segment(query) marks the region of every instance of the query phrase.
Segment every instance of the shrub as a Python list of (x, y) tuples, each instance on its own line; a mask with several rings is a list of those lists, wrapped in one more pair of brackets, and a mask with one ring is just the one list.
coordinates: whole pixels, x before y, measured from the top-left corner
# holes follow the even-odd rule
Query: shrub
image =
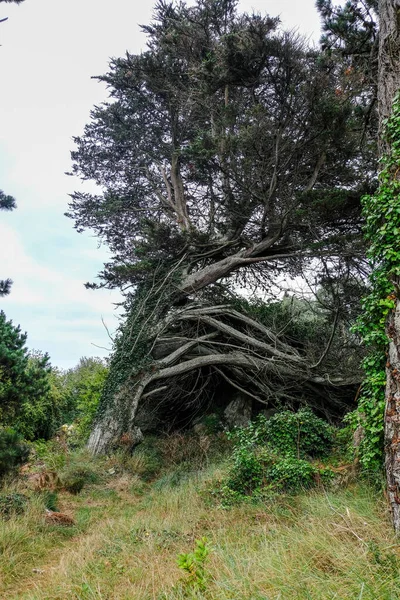
[(20, 434), (11, 428), (0, 428), (0, 477), (2, 477), (6, 474), (15, 470), (17, 467), (26, 462), (29, 456), (30, 450)]
[(257, 442), (263, 441), (276, 452), (283, 456), (301, 458), (318, 457), (322, 457), (327, 455), (333, 446), (335, 430), (325, 421), (318, 417), (309, 408), (302, 408), (295, 413), (287, 410), (279, 412), (268, 420), (264, 418), (260, 418), (256, 424), (257, 435)]
[(269, 482), (279, 489), (295, 491), (305, 487), (311, 487), (315, 482), (315, 477), (318, 471), (310, 462), (300, 459), (289, 457), (278, 459), (275, 463), (268, 471), (266, 475)]
[(15, 514), (20, 514), (24, 512), (28, 501), (28, 498), (24, 495), (20, 493), (14, 492), (15, 493), (1, 494), (0, 497), (0, 514), (3, 518), (7, 518)]
[(61, 476), (61, 482), (64, 489), (69, 492), (73, 494), (78, 494), (83, 488), (87, 483), (97, 483), (99, 479), (97, 473), (84, 464), (80, 466), (73, 466), (64, 471)]
[(296, 413), (287, 410), (278, 413), (268, 420), (262, 416), (245, 428), (238, 428), (227, 435), (233, 442), (233, 450), (230, 461), (230, 467), (227, 479), (219, 486), (223, 498), (236, 501), (249, 495), (258, 496), (277, 491), (296, 491), (303, 487), (309, 487), (325, 476), (306, 459), (326, 455), (333, 445), (335, 429), (307, 409), (301, 409)]

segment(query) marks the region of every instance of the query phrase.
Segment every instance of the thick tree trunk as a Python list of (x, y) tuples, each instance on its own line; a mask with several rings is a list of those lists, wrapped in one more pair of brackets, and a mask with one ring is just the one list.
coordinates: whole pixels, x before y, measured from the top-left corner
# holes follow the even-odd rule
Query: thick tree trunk
[[(400, 533), (400, 344), (400, 304), (396, 298), (396, 305), (387, 322), (387, 332), (389, 339), (388, 358), (386, 372), (387, 379), (385, 397), (386, 395), (385, 412), (385, 461), (388, 495), (392, 513), (393, 523), (396, 532)], [(385, 153), (388, 149), (382, 139), (382, 129), (384, 125), (384, 120), (391, 114), (393, 101), (396, 94), (400, 89), (400, 0), (380, 0), (380, 6), (379, 17), (380, 21), (378, 98), (378, 106), (380, 121), (380, 150), (381, 154)], [(398, 289), (396, 285), (396, 294)]]
[(393, 100), (396, 93), (400, 88), (400, 0), (380, 0), (379, 7), (379, 63), (378, 86), (378, 106), (380, 126), (381, 133), (384, 121), (391, 113)]
[(393, 524), (396, 532), (400, 532), (400, 304), (398, 301), (396, 307), (391, 314), (388, 320), (387, 327), (387, 331), (390, 341), (388, 350), (386, 396), (385, 419), (385, 464), (387, 479), (388, 496), (392, 514)]

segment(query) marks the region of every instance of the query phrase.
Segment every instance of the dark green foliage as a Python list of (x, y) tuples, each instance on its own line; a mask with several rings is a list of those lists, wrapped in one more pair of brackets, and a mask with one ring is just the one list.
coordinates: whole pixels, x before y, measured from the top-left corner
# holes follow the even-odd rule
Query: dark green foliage
[(335, 432), (333, 427), (325, 421), (317, 417), (310, 409), (304, 408), (297, 412), (285, 411), (280, 412), (267, 420), (263, 419), (259, 419), (256, 425), (257, 435), (258, 436), (257, 443), (264, 443), (274, 451), (285, 457), (310, 458), (323, 457), (328, 455), (333, 445)]
[(16, 208), (16, 203), (14, 197), (7, 195), (1, 190), (0, 191), (0, 210), (12, 210)]
[(276, 488), (289, 491), (297, 491), (303, 488), (309, 487), (315, 484), (315, 477), (318, 471), (310, 462), (292, 457), (288, 457), (277, 460), (267, 472), (266, 477), (269, 483)]
[(7, 278), (6, 280), (0, 280), (0, 297), (8, 295), (10, 293), (12, 284), (13, 283), (11, 279)]
[(0, 518), (8, 518), (16, 514), (22, 514), (25, 510), (28, 502), (28, 498), (23, 494), (15, 492), (13, 493), (0, 494)]
[(50, 490), (43, 492), (42, 497), (45, 508), (52, 511), (59, 511), (58, 504), (58, 495), (56, 491), (48, 491)]
[(22, 333), (19, 326), (14, 326), (12, 321), (7, 321), (5, 314), (1, 310), (0, 315), (0, 422), (14, 425), (24, 433), (31, 438), (38, 436), (44, 437), (50, 434), (52, 417), (48, 410), (48, 406), (42, 409), (37, 407), (47, 398), (49, 391), (48, 375), (50, 370), (48, 355), (37, 354), (30, 357), (26, 346), (27, 335)]
[(30, 450), (20, 434), (11, 428), (0, 428), (0, 478), (6, 474), (15, 470), (27, 460), (29, 456)]
[[(286, 411), (279, 412), (268, 420), (262, 416), (245, 428), (238, 428), (230, 434), (234, 445), (228, 478), (223, 484), (221, 490), (224, 502), (228, 504), (242, 499), (246, 496), (258, 496), (266, 491), (281, 490), (293, 493), (301, 488), (315, 485), (318, 479), (319, 471), (308, 459), (327, 455), (334, 442), (335, 430), (321, 419), (317, 417), (308, 409), (300, 409), (297, 413)], [(323, 473), (320, 480), (329, 481), (329, 475)]]
[(64, 407), (62, 403), (58, 403), (52, 392), (51, 381), (51, 376), (52, 370), (50, 365), (48, 355), (44, 355), (40, 352), (33, 352), (28, 355), (28, 360), (25, 372), (28, 381), (34, 382), (34, 387), (26, 397), (21, 397), (21, 403), (15, 413), (15, 427), (29, 440), (42, 439), (46, 440), (52, 437), (62, 422), (62, 415)]
[(107, 367), (101, 359), (82, 358), (78, 366), (65, 373), (50, 366), (48, 355), (35, 351), (29, 353), (26, 345), (27, 335), (22, 333), (19, 326), (14, 326), (12, 321), (7, 321), (4, 313), (0, 311), (0, 423), (11, 424), (29, 440), (50, 439), (62, 424), (77, 419), (77, 429), (81, 440), (86, 440), (96, 410), (107, 371)]
[[(278, 20), (265, 16), (239, 13), (236, 2), (210, 0), (189, 6), (182, 2), (157, 4), (153, 23), (143, 28), (148, 36), (148, 50), (141, 54), (114, 59), (107, 74), (99, 78), (109, 88), (111, 101), (95, 108), (82, 136), (75, 139), (78, 148), (72, 153), (74, 174), (97, 183), (103, 191), (97, 196), (80, 192), (74, 193), (68, 216), (74, 218), (78, 231), (90, 228), (109, 245), (114, 257), (101, 274), (105, 284), (111, 287), (153, 280), (154, 269), (158, 264), (181, 259), (194, 270), (203, 266), (205, 256), (217, 261), (249, 248), (258, 241), (281, 230), (275, 239), (278, 255), (286, 248), (300, 256), (303, 249), (318, 254), (318, 243), (340, 253), (341, 236), (354, 237), (359, 225), (359, 185), (364, 186), (366, 172), (371, 170), (371, 155), (359, 149), (364, 116), (357, 111), (364, 98), (352, 88), (340, 99), (335, 92), (338, 82), (337, 71), (326, 65), (318, 51), (312, 50), (297, 36), (277, 31)], [(341, 210), (315, 211), (315, 203), (339, 184), (350, 193), (342, 195)], [(307, 197), (308, 182), (316, 172), (319, 178), (312, 201)], [(314, 217), (313, 227), (306, 221)], [(364, 159), (370, 165), (363, 170)]]
[[(13, 210), (16, 206), (15, 199), (11, 196), (6, 194), (0, 189), (0, 210)], [(5, 296), (9, 294), (11, 289), (12, 280), (8, 278), (4, 280), (0, 280), (0, 297)]]

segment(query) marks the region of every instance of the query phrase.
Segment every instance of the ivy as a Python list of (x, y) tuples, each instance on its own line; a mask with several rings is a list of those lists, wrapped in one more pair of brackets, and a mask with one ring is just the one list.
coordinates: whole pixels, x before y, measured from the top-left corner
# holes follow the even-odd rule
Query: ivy
[(392, 280), (400, 274), (400, 204), (399, 200), (400, 186), (399, 176), (400, 164), (400, 92), (394, 98), (391, 116), (384, 123), (384, 141), (388, 149), (381, 159), (382, 169), (379, 176), (379, 187), (374, 195), (365, 196), (362, 201), (365, 224), (364, 232), (369, 245), (367, 256), (373, 269), (370, 278), (370, 292), (362, 301), (362, 313), (354, 330), (361, 335), (363, 341), (371, 350), (363, 362), (365, 377), (357, 410), (349, 416), (349, 421), (355, 426), (362, 425), (364, 434), (359, 451), (360, 462), (364, 470), (375, 472), (382, 470), (383, 460), (384, 417), (386, 374), (385, 368), (387, 347), (389, 342), (385, 329), (388, 315), (395, 307), (396, 301)]

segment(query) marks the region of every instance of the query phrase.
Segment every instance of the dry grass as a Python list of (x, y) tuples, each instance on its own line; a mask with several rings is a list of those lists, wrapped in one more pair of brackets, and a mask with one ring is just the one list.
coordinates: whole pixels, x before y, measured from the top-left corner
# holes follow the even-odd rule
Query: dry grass
[[(79, 496), (60, 494), (60, 509), (75, 516), (76, 527), (62, 528), (46, 525), (40, 500), (31, 502), (27, 513), (0, 523), (0, 597), (9, 600), (180, 600), (184, 598), (203, 598), (219, 600), (266, 600), (327, 599), (394, 600), (400, 598), (400, 548), (392, 534), (383, 501), (369, 489), (360, 485), (333, 493), (315, 492), (293, 498), (281, 498), (272, 505), (245, 505), (227, 510), (208, 506), (199, 491), (211, 474), (211, 470), (199, 477), (191, 476), (173, 487), (154, 482), (145, 486), (135, 474), (117, 473), (101, 483), (85, 488)], [(207, 564), (208, 580), (206, 591), (202, 594), (185, 589), (176, 561), (178, 553), (192, 551), (195, 540), (205, 535), (213, 548)]]

